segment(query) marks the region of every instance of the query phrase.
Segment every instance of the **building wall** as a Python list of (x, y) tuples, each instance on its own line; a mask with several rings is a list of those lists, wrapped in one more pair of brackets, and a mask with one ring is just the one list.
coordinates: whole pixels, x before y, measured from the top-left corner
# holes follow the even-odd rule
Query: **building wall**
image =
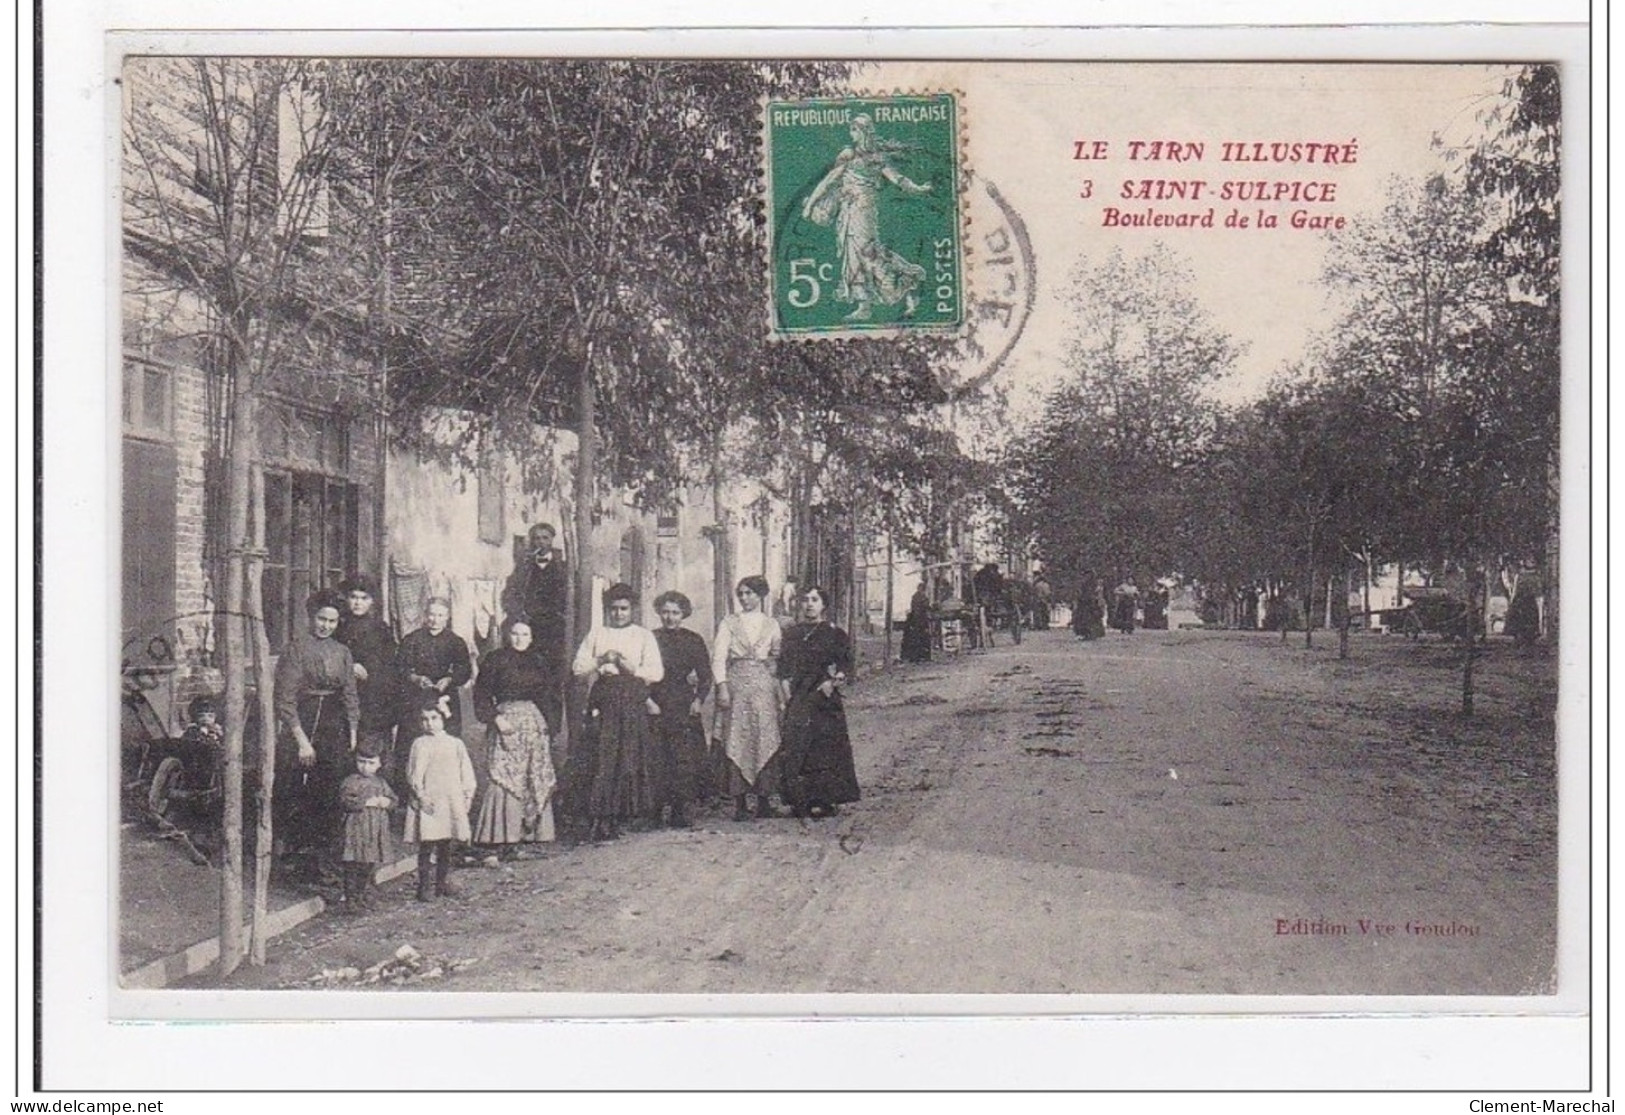
[[(130, 669), (160, 716), (175, 725), (175, 710), (200, 689), (211, 688), (212, 676), (206, 671), (213, 651), (213, 592), (205, 560), (206, 496), (204, 458), (209, 432), (207, 384), (198, 337), (206, 323), (198, 302), (167, 288), (161, 278), (135, 260), (127, 260), (121, 302), (122, 351), (118, 373), (125, 406), (121, 421), (122, 481), (127, 498), (139, 487), (167, 491), (172, 482), (174, 534), (171, 538), (144, 536), (136, 529), (119, 533), (119, 546), (125, 562), (135, 561), (137, 549), (169, 548), (173, 571), (169, 600), (123, 602), (121, 661)], [(137, 458), (138, 442), (173, 452), (172, 477), (153, 476), (147, 470), (155, 465), (148, 453)], [(162, 411), (156, 423), (150, 411)]]
[[(181, 727), (179, 711), (191, 696), (223, 688), (216, 652), (218, 612), (225, 604), (212, 567), (219, 563), (222, 524), (211, 520), (211, 500), (219, 511), (224, 492), (210, 492), (205, 462), (224, 427), (216, 399), (211, 414), (209, 341), (213, 325), (201, 301), (185, 292), (187, 274), (177, 263), (171, 276), (149, 261), (171, 259), (176, 238), (213, 236), (207, 190), (216, 188), (193, 59), (130, 58), (121, 70), (126, 143), (122, 146), (124, 253), (121, 278), (121, 377), (127, 400), (135, 392), (135, 422), (127, 414), (122, 429), (125, 495), (145, 493), (148, 512), (157, 493), (174, 491), (161, 536), (123, 523), (120, 536), (126, 575), (135, 559), (166, 559), (173, 572), (173, 600), (164, 590), (161, 610), (175, 617), (159, 623), (151, 601), (124, 601), (124, 681), (142, 688), (173, 731)], [(298, 379), (288, 390), (291, 402), (314, 417), (301, 428), (343, 426), (348, 456), (313, 465), (295, 451), (278, 457), (256, 446), (267, 468), (316, 472), (357, 486), (354, 562), (365, 568), (376, 563), (374, 534), (378, 468), (368, 366), (344, 353), (347, 342), (323, 335), (333, 343), (306, 357), (303, 348), (274, 368)], [(224, 67), (235, 92), (247, 92), (256, 79), (251, 65)], [(160, 380), (165, 394), (162, 423), (143, 405)], [(286, 178), (289, 134), (279, 134), (275, 153)], [(163, 461), (157, 446), (173, 450), (173, 461)], [(163, 629), (131, 633), (133, 615), (137, 626)], [(143, 475), (161, 464), (165, 476)], [(325, 569), (317, 581), (333, 579)]]
[[(547, 522), (558, 528), (559, 544), (572, 568), (585, 567), (600, 589), (627, 578), (641, 596), (636, 620), (650, 627), (657, 623), (652, 601), (661, 592), (673, 588), (689, 596), (694, 611), (688, 625), (710, 639), (714, 633), (716, 557), (711, 528), (718, 519), (707, 488), (689, 488), (673, 513), (665, 517), (638, 509), (624, 492), (607, 499), (580, 554), (573, 543), (572, 480), (566, 462), (576, 448), (573, 433), (536, 431), (534, 453), (551, 455), (551, 467), (540, 470), (554, 479), (547, 488), (526, 492), (521, 462), (510, 452), (473, 467), (395, 447), (389, 450), (385, 491), (386, 569), (412, 571), (409, 578), (395, 578), (400, 590), (413, 599), (389, 601), (403, 631), (417, 625), (416, 601), (426, 594), (447, 595), (453, 604), (453, 630), (483, 640), (501, 620), (500, 594), (515, 566), (516, 550), (534, 523)], [(725, 497), (733, 509), (731, 539), (733, 579), (765, 570), (776, 593), (783, 584), (788, 516), (779, 508), (755, 520), (743, 509), (759, 495), (753, 484), (731, 485)], [(481, 532), (481, 484), (500, 485), (500, 501), (486, 492), (486, 537)], [(456, 436), (459, 418), (448, 413), (434, 419), (447, 440)], [(502, 541), (492, 541), (491, 518), (495, 505), (501, 504)], [(641, 542), (641, 576), (634, 568)]]

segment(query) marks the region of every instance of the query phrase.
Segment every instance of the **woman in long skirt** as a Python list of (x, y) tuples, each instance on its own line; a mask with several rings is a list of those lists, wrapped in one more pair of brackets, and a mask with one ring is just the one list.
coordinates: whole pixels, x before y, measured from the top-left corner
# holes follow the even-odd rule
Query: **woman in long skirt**
[(593, 679), (587, 702), (583, 759), (592, 761), (586, 807), (590, 841), (618, 837), (620, 819), (650, 814), (655, 800), (654, 748), (649, 714), (650, 686), (664, 678), (664, 666), (653, 634), (630, 621), (637, 594), (628, 584), (615, 584), (603, 593), (606, 626), (592, 629), (581, 644), (572, 666), (575, 676)]
[(541, 710), (549, 705), (555, 685), (552, 667), (534, 645), (531, 625), (522, 619), (507, 622), (506, 646), (483, 658), (473, 691), (476, 716), (486, 724), (488, 779), (473, 835), (474, 844), (499, 848), (501, 857), (513, 857), (522, 842), (551, 842), (555, 837), (552, 798), (557, 779), (551, 757), (551, 734)]
[(735, 589), (739, 610), (722, 620), (712, 651), (712, 669), (716, 682), (719, 734), (728, 762), (728, 792), (735, 800), (735, 820), (749, 820), (748, 797), (754, 795), (756, 817), (772, 816), (770, 796), (779, 789), (778, 765), (774, 761), (780, 747), (780, 690), (775, 678), (782, 637), (778, 622), (763, 612), (763, 603), (771, 594), (766, 580), (758, 575), (743, 578)]
[(336, 593), (324, 589), (307, 600), (308, 629), (293, 636), (276, 664), (274, 699), (280, 738), (275, 804), (278, 835), (287, 853), (305, 857), (315, 882), (337, 884), (341, 816), (338, 789), (353, 765), (352, 755), (358, 743), (360, 708), (351, 654), (335, 637), (343, 601)]
[(778, 670), (788, 700), (784, 719), (782, 755), (784, 795), (797, 816), (825, 817), (835, 813), (838, 805), (859, 800), (860, 794), (840, 689), (852, 667), (851, 643), (844, 631), (827, 620), (828, 596), (819, 586), (808, 586), (803, 592), (802, 621), (785, 634)]
[(900, 651), (901, 660), (906, 663), (923, 663), (931, 661), (930, 607), (926, 586), (922, 581), (913, 594), (904, 627)]
[(663, 680), (651, 687), (658, 780), (656, 809), (669, 808), (669, 824), (675, 828), (689, 827), (689, 808), (702, 797), (707, 755), (700, 709), (713, 687), (710, 657), (702, 636), (681, 626), (692, 613), (691, 601), (681, 592), (667, 591), (655, 599), (655, 608), (662, 625), (654, 631), (664, 670)]

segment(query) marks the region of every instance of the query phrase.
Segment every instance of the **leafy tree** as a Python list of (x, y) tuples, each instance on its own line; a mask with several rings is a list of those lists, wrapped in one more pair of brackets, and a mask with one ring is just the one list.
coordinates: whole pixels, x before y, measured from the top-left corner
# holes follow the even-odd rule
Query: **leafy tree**
[[(1557, 317), (1554, 305), (1513, 296), (1518, 274), (1540, 275), (1542, 268), (1504, 262), (1505, 227), (1495, 224), (1485, 199), (1440, 174), (1420, 186), (1396, 182), (1382, 218), (1362, 225), (1333, 255), (1326, 277), (1349, 288), (1353, 307), (1327, 357), (1327, 371), (1333, 382), (1367, 391), (1371, 428), (1385, 446), (1390, 506), (1371, 515), (1394, 556), (1436, 570), (1464, 570), (1471, 631), (1477, 628), (1482, 569), (1498, 568), (1506, 553), (1526, 553), (1540, 526), (1550, 521), (1548, 480), (1557, 445)], [(1467, 638), (1463, 669), (1463, 711), (1470, 714), (1476, 638)]]
[(1347, 295), (1350, 307), (1339, 322), (1327, 359), (1328, 373), (1367, 390), (1382, 417), (1379, 428), (1398, 464), (1390, 473), (1393, 556), (1438, 569), (1449, 556), (1434, 503), (1438, 494), (1438, 415), (1450, 392), (1459, 386), (1469, 371), (1459, 359), (1461, 338), (1484, 325), (1505, 294), (1493, 270), (1486, 266), (1481, 248), (1485, 217), (1484, 204), (1441, 173), (1420, 184), (1397, 179), (1390, 182), (1389, 201), (1380, 216), (1356, 222), (1348, 235), (1334, 245), (1323, 279)]
[[(692, 475), (695, 444), (718, 448), (735, 419), (764, 401), (754, 352), (737, 338), (761, 315), (761, 218), (754, 208), (760, 100), (766, 93), (815, 92), (842, 72), (841, 67), (707, 62), (565, 60), (457, 60), (421, 62), (409, 90), (390, 90), (374, 107), (394, 133), (415, 136), (416, 156), (398, 188), (415, 196), (412, 222), (395, 228), (395, 251), (418, 267), (417, 295), (437, 303), (449, 323), (451, 355), (441, 366), (400, 370), (397, 389), (407, 403), (450, 405), (521, 421), (573, 426), (578, 436), (573, 505), (577, 538), (586, 537), (595, 505), (610, 485), (630, 487), (649, 503), (667, 502)], [(578, 605), (584, 609), (591, 571), (578, 562)]]
[(1543, 432), (1541, 445), (1525, 444), (1525, 453), (1544, 454), (1545, 480), (1539, 495), (1525, 488), (1524, 513), (1543, 525), (1545, 536), (1540, 546), (1523, 552), (1541, 554), (1548, 611), (1548, 633), (1557, 631), (1559, 589), (1557, 553), (1560, 462), (1559, 453), (1561, 277), (1560, 273), (1562, 100), (1560, 70), (1552, 64), (1521, 66), (1504, 84), (1501, 98), (1483, 117), (1491, 133), (1466, 159), (1467, 188), (1499, 208), (1484, 247), (1492, 262), (1518, 292), (1512, 314), (1522, 320), (1517, 326), (1531, 341), (1527, 374), (1525, 410), (1538, 417)]
[(1065, 361), (1071, 377), (1050, 397), (1032, 444), (1012, 454), (1012, 491), (1021, 525), (1040, 538), (1045, 554), (1074, 568), (1115, 569), (1126, 576), (1179, 569), (1186, 552), (1186, 497), (1215, 425), (1215, 409), (1204, 390), (1226, 373), (1238, 351), (1194, 298), (1188, 269), (1162, 245), (1135, 259), (1115, 250), (1095, 267), (1080, 266), (1073, 279), (1072, 304), (1078, 327)]

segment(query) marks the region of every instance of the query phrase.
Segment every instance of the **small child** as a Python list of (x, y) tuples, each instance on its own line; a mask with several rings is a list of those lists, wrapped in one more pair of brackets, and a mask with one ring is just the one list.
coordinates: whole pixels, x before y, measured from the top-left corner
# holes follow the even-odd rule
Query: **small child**
[(344, 836), (342, 850), (344, 894), (347, 912), (356, 913), (371, 910), (375, 903), (374, 891), (377, 867), (393, 859), (392, 839), (389, 827), (389, 811), (398, 804), (398, 797), (379, 773), (382, 764), (375, 743), (363, 742), (355, 753), (356, 772), (346, 777), (340, 787), (340, 799), (344, 814)]
[(405, 828), (405, 841), (418, 845), (417, 900), (428, 902), (439, 896), (455, 897), (457, 892), (448, 880), (453, 841), (469, 842), (472, 835), (469, 815), (476, 791), (475, 771), (462, 740), (445, 732), (445, 715), (435, 696), (425, 697), (418, 716), (422, 733), (411, 744), (407, 771), (410, 799)]
[(216, 747), (223, 743), (224, 731), (218, 720), (218, 711), (214, 698), (204, 695), (194, 697), (188, 704), (187, 711), (190, 723), (183, 735), (183, 740), (188, 743), (205, 743)]

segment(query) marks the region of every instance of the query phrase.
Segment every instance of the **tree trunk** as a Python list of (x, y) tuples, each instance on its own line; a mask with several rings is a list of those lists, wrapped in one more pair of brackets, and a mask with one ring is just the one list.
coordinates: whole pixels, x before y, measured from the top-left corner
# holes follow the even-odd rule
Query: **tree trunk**
[(1475, 578), (1469, 573), (1466, 579), (1468, 597), (1465, 610), (1466, 629), (1464, 633), (1465, 652), (1463, 659), (1462, 692), (1462, 714), (1465, 719), (1474, 716), (1474, 674), (1477, 654), (1476, 615), (1476, 603), (1473, 598), (1475, 591)]
[(256, 803), (255, 869), (249, 956), (251, 965), (264, 966), (268, 935), (268, 891), (274, 848), (272, 813), (275, 775), (274, 684), (269, 643), (263, 618), (263, 574), (266, 556), (264, 482), (263, 471), (257, 467), (252, 470), (250, 498), (252, 507), (252, 543), (246, 566), (247, 593), (246, 610), (254, 663), (259, 747), (259, 784)]
[(714, 455), (711, 482), (714, 519), (714, 557), (713, 570), (714, 576), (713, 629), (719, 627), (728, 614), (733, 585), (731, 530), (731, 511), (724, 506), (721, 473), (715, 462), (720, 459), (720, 446)]
[(1556, 460), (1548, 465), (1548, 490), (1553, 493), (1550, 504), (1551, 510), (1542, 562), (1542, 598), (1540, 633), (1552, 645), (1559, 639), (1560, 600), (1560, 548), (1559, 544), (1560, 504), (1555, 494), (1559, 489), (1559, 469)]
[(218, 974), (225, 977), (239, 967), (244, 953), (243, 930), (243, 783), (247, 669), (250, 665), (245, 626), (246, 597), (245, 554), (251, 548), (250, 531), (251, 474), (253, 451), (257, 443), (258, 389), (245, 381), (241, 353), (233, 351), (227, 358), (233, 362), (228, 374), (233, 384), (228, 470), (227, 567), (224, 626), (225, 726), (222, 816), (222, 861)]
[[(846, 594), (848, 618), (847, 632), (852, 644), (853, 676), (857, 677), (860, 669), (858, 629), (860, 599), (859, 594), (859, 568), (860, 558), (857, 522), (856, 495), (850, 497), (848, 516), (848, 558), (846, 576), (848, 582)], [(865, 608), (867, 601), (862, 601)]]
[(1347, 598), (1352, 590), (1352, 571), (1345, 566), (1344, 604), (1341, 624), (1339, 626), (1339, 660), (1347, 660), (1349, 653), (1349, 643), (1350, 629), (1353, 619), (1353, 614), (1347, 605)]
[(893, 639), (892, 635), (894, 598), (894, 540), (888, 529), (886, 549), (886, 578), (884, 612), (884, 650), (883, 669), (889, 669), (893, 661)]
[(567, 645), (572, 649), (585, 635), (592, 612), (592, 575), (589, 554), (596, 500), (597, 439), (596, 428), (596, 394), (593, 370), (593, 346), (589, 341), (580, 366), (577, 383), (578, 425), (578, 447), (574, 494), (574, 530), (576, 538), (574, 605), (566, 617), (567, 625), (566, 633)]
[(1306, 650), (1312, 648), (1312, 620), (1316, 582), (1314, 564), (1315, 528), (1311, 525), (1308, 535), (1308, 560), (1306, 564), (1306, 578), (1303, 593), (1303, 618)]
[[(590, 624), (592, 585), (591, 564), (588, 559), (596, 495), (596, 464), (597, 446), (593, 366), (593, 345), (589, 340), (580, 365), (576, 384), (579, 416), (577, 462), (574, 488), (573, 529), (575, 540), (573, 600), (565, 615), (566, 662), (571, 661)], [(574, 678), (566, 676), (561, 687), (564, 697), (565, 765), (571, 764), (584, 728), (584, 687), (577, 685)], [(577, 822), (585, 816), (585, 802), (572, 800), (567, 791), (564, 807)], [(569, 778), (565, 784), (574, 788), (583, 785), (579, 779)]]
[(1372, 556), (1368, 546), (1363, 555), (1363, 569), (1364, 575), (1362, 595), (1364, 622), (1365, 628), (1369, 631), (1371, 627), (1371, 593), (1374, 576)]

